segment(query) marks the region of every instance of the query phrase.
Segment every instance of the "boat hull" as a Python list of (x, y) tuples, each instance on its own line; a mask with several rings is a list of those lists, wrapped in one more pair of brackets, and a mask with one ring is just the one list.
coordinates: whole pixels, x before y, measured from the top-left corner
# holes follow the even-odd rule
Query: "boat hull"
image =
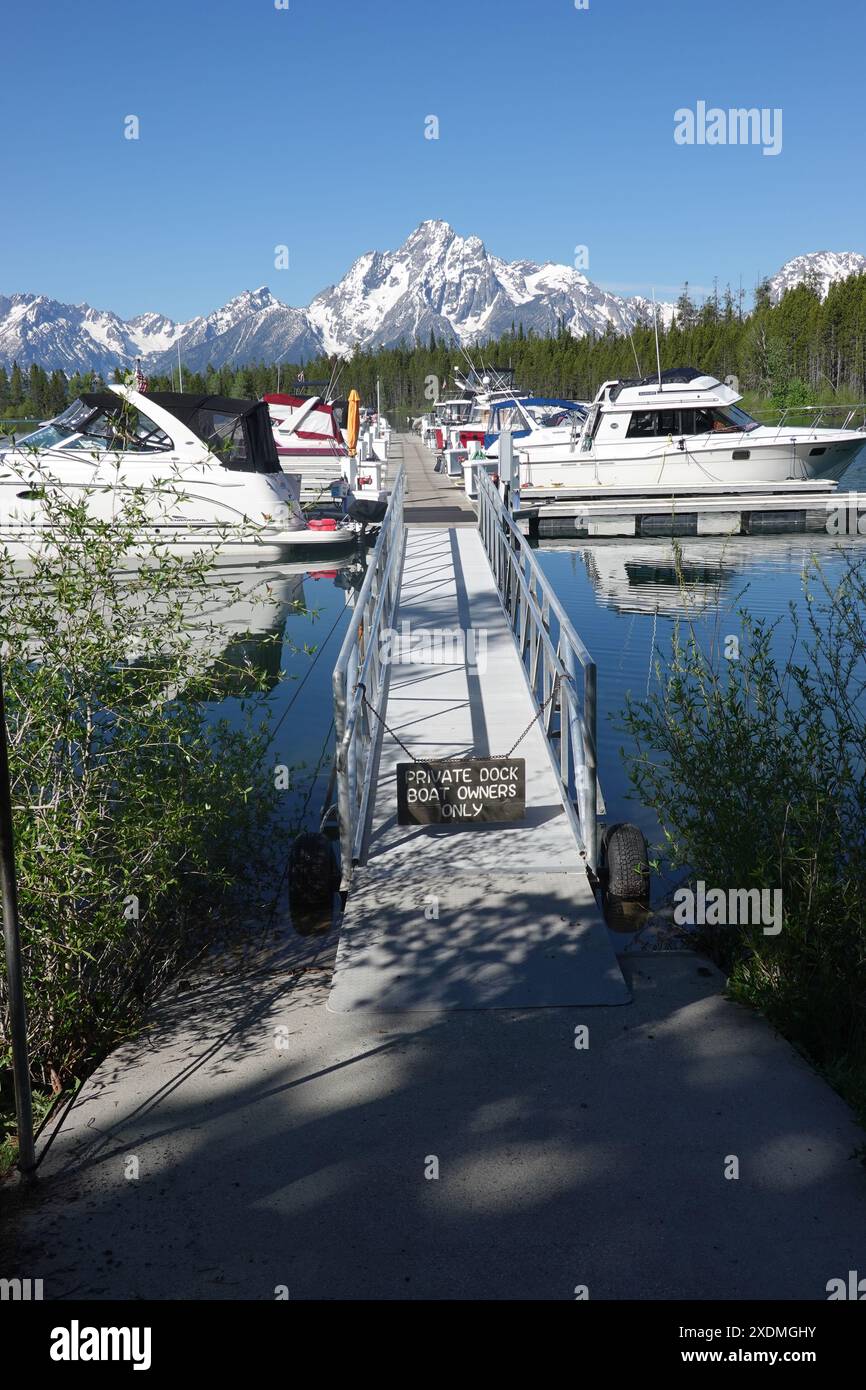
[(678, 441), (667, 442), (652, 452), (616, 452), (609, 446), (582, 452), (557, 446), (519, 448), (521, 485), (537, 488), (576, 488), (595, 485), (637, 488), (644, 486), (728, 485), (813, 480), (839, 481), (866, 443), (866, 435), (844, 432), (804, 432), (802, 437), (782, 436), (771, 430), (772, 438), (755, 438), (755, 432), (728, 441), (687, 444), (681, 449)]
[(134, 549), (164, 548), (185, 552), (203, 548), (242, 555), (248, 552), (277, 560), (292, 553), (320, 553), (351, 549), (355, 541), (354, 532), (309, 530), (298, 502), (300, 487), (297, 475), (231, 471), (208, 464), (179, 466), (170, 474), (133, 466), (118, 466), (114, 460), (57, 459), (42, 455), (36, 463), (26, 456), (8, 452), (0, 456), (0, 544), (17, 549), (58, 543), (58, 529), (71, 536), (65, 507), (59, 509), (52, 498), (73, 504), (85, 503), (87, 517), (97, 526), (123, 521), (133, 506), (141, 516), (134, 540)]

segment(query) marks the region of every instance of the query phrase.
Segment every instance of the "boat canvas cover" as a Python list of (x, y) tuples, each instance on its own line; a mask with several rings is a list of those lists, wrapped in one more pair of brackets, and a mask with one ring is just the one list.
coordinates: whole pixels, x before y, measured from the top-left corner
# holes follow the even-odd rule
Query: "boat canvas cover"
[(707, 373), (693, 367), (680, 367), (666, 369), (660, 373), (656, 372), (640, 378), (626, 379), (621, 380), (610, 390), (609, 397), (611, 401), (616, 400), (622, 390), (627, 387), (662, 385), (688, 384), (699, 378), (706, 377)]
[[(321, 400), (304, 418), (303, 427), (292, 432), (297, 438), (312, 440), (331, 440), (342, 444), (342, 437), (331, 405)], [(271, 394), (264, 397), (266, 403), (287, 406), (293, 413), (306, 405), (309, 398), (298, 397), (281, 394)], [(290, 423), (291, 415), (285, 421), (279, 419), (278, 423)]]
[[(305, 414), (300, 427), (281, 434), (276, 445), (279, 456), (308, 455), (312, 452), (342, 457), (347, 455), (347, 449), (336, 413), (336, 405), (320, 401)], [(291, 424), (294, 414), (308, 404), (310, 399), (282, 394), (268, 394), (263, 399), (269, 406), (276, 405), (284, 407), (288, 413), (270, 416), (270, 422), (273, 429)], [(293, 440), (299, 446), (293, 448)]]
[(179, 419), (215, 454), (222, 466), (230, 470), (266, 473), (281, 473), (267, 408), (262, 402), (208, 395), (166, 392), (150, 392), (146, 397)]

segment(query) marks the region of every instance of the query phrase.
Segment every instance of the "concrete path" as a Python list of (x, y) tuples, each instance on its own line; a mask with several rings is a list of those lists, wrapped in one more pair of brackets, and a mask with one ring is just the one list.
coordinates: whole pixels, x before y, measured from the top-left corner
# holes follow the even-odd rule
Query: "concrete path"
[[(635, 1003), (625, 1008), (335, 1015), (327, 1010), (329, 958), (298, 974), (304, 948), (288, 941), (252, 975), (229, 970), (163, 1001), (143, 1039), (118, 1050), (89, 1081), (43, 1166), (39, 1193), (25, 1205), (5, 1192), (3, 1274), (44, 1278), (45, 1298), (271, 1299), (280, 1284), (296, 1299), (571, 1299), (582, 1284), (592, 1299), (824, 1299), (827, 1280), (866, 1268), (866, 1174), (850, 1154), (863, 1139), (842, 1102), (762, 1021), (721, 998), (719, 978), (694, 956), (639, 958), (629, 965)], [(579, 1027), (588, 1027), (587, 1048), (574, 1047)], [(725, 1178), (736, 1158), (740, 1177)]]

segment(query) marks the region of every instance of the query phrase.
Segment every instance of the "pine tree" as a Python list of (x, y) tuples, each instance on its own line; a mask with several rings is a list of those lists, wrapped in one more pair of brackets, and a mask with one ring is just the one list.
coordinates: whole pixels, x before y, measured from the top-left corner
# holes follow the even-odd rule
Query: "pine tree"
[(25, 394), (23, 376), (16, 360), (13, 362), (10, 381), (9, 396), (10, 407), (14, 410), (19, 410), (23, 402)]

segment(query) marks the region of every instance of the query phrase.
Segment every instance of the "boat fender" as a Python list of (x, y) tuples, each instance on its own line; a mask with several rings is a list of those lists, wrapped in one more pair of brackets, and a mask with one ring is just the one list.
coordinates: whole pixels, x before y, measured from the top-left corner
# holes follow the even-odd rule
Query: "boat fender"
[(294, 839), (290, 854), (288, 877), (289, 907), (293, 929), (301, 935), (322, 933), (330, 929), (333, 919), (333, 899), (339, 885), (339, 871), (330, 840), (322, 832), (303, 832)]

